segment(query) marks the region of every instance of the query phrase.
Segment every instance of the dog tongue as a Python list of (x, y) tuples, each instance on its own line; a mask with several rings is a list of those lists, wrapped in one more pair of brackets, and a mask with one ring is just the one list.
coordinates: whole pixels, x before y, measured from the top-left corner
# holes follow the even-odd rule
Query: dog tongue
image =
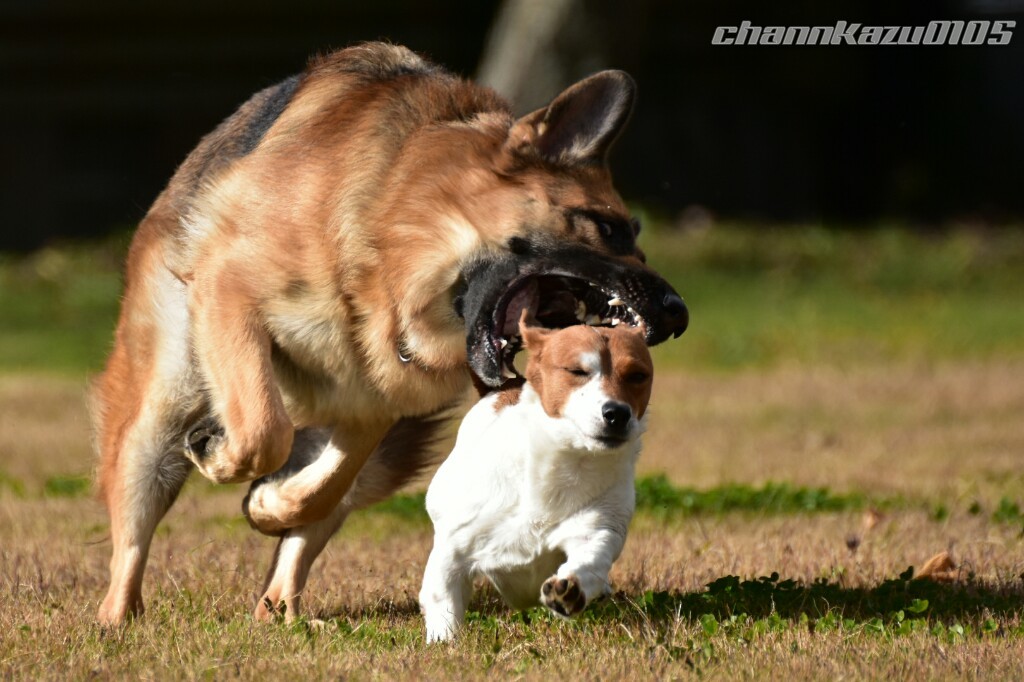
[(538, 287), (536, 282), (531, 280), (512, 296), (507, 306), (501, 332), (502, 336), (507, 337), (518, 334), (519, 330), (519, 321), (524, 309), (536, 310), (538, 295)]

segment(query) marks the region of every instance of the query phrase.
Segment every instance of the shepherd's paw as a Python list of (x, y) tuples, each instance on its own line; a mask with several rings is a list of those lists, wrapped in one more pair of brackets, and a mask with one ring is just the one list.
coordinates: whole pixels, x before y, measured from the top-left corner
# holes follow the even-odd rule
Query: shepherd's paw
[(275, 513), (280, 507), (275, 482), (264, 477), (253, 482), (248, 493), (242, 501), (242, 511), (250, 526), (254, 529), (268, 536), (279, 537), (285, 534), (290, 526), (282, 520), (280, 515)]

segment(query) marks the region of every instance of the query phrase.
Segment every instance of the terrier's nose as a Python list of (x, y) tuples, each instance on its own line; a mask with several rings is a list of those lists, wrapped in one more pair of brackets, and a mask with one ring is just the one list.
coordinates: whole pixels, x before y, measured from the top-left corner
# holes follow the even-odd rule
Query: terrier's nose
[(628, 427), (632, 414), (631, 409), (627, 404), (616, 401), (608, 401), (602, 407), (602, 415), (605, 422), (609, 429), (617, 431), (623, 431)]

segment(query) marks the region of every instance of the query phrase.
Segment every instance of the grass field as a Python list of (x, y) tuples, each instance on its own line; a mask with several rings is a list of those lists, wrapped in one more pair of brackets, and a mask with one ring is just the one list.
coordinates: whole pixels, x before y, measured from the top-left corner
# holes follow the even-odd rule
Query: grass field
[[(431, 531), (416, 490), (352, 518), (316, 565), (304, 602), (310, 616), (293, 624), (258, 625), (250, 617), (274, 543), (248, 529), (238, 510), (244, 489), (192, 481), (157, 533), (146, 578), (147, 614), (125, 629), (103, 630), (92, 619), (105, 590), (110, 547), (106, 515), (91, 495), (89, 429), (82, 398), (87, 378), (103, 361), (116, 311), (122, 243), (52, 249), (25, 257), (0, 259), (0, 678), (49, 678), (394, 677), (661, 678), (696, 674), (718, 678), (950, 678), (1021, 679), (1024, 667), (1024, 231), (964, 229), (927, 237), (896, 228), (859, 232), (719, 226), (701, 233), (651, 229), (641, 239), (653, 263), (669, 276), (691, 306), (692, 328), (681, 340), (659, 347), (651, 423), (641, 464), (638, 510), (625, 551), (612, 576), (617, 595), (569, 623), (542, 613), (511, 614), (489, 589), (479, 589), (465, 635), (452, 645), (426, 647), (415, 601)], [(916, 579), (930, 556), (949, 551), (955, 567), (930, 578)]]

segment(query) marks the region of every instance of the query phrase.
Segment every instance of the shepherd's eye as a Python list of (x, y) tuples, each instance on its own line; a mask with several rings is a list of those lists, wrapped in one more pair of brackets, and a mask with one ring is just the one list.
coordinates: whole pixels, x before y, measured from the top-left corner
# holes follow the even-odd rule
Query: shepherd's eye
[(610, 216), (592, 215), (591, 219), (595, 225), (599, 234), (604, 242), (614, 251), (621, 254), (631, 254), (635, 249), (635, 229), (633, 224), (624, 220)]

